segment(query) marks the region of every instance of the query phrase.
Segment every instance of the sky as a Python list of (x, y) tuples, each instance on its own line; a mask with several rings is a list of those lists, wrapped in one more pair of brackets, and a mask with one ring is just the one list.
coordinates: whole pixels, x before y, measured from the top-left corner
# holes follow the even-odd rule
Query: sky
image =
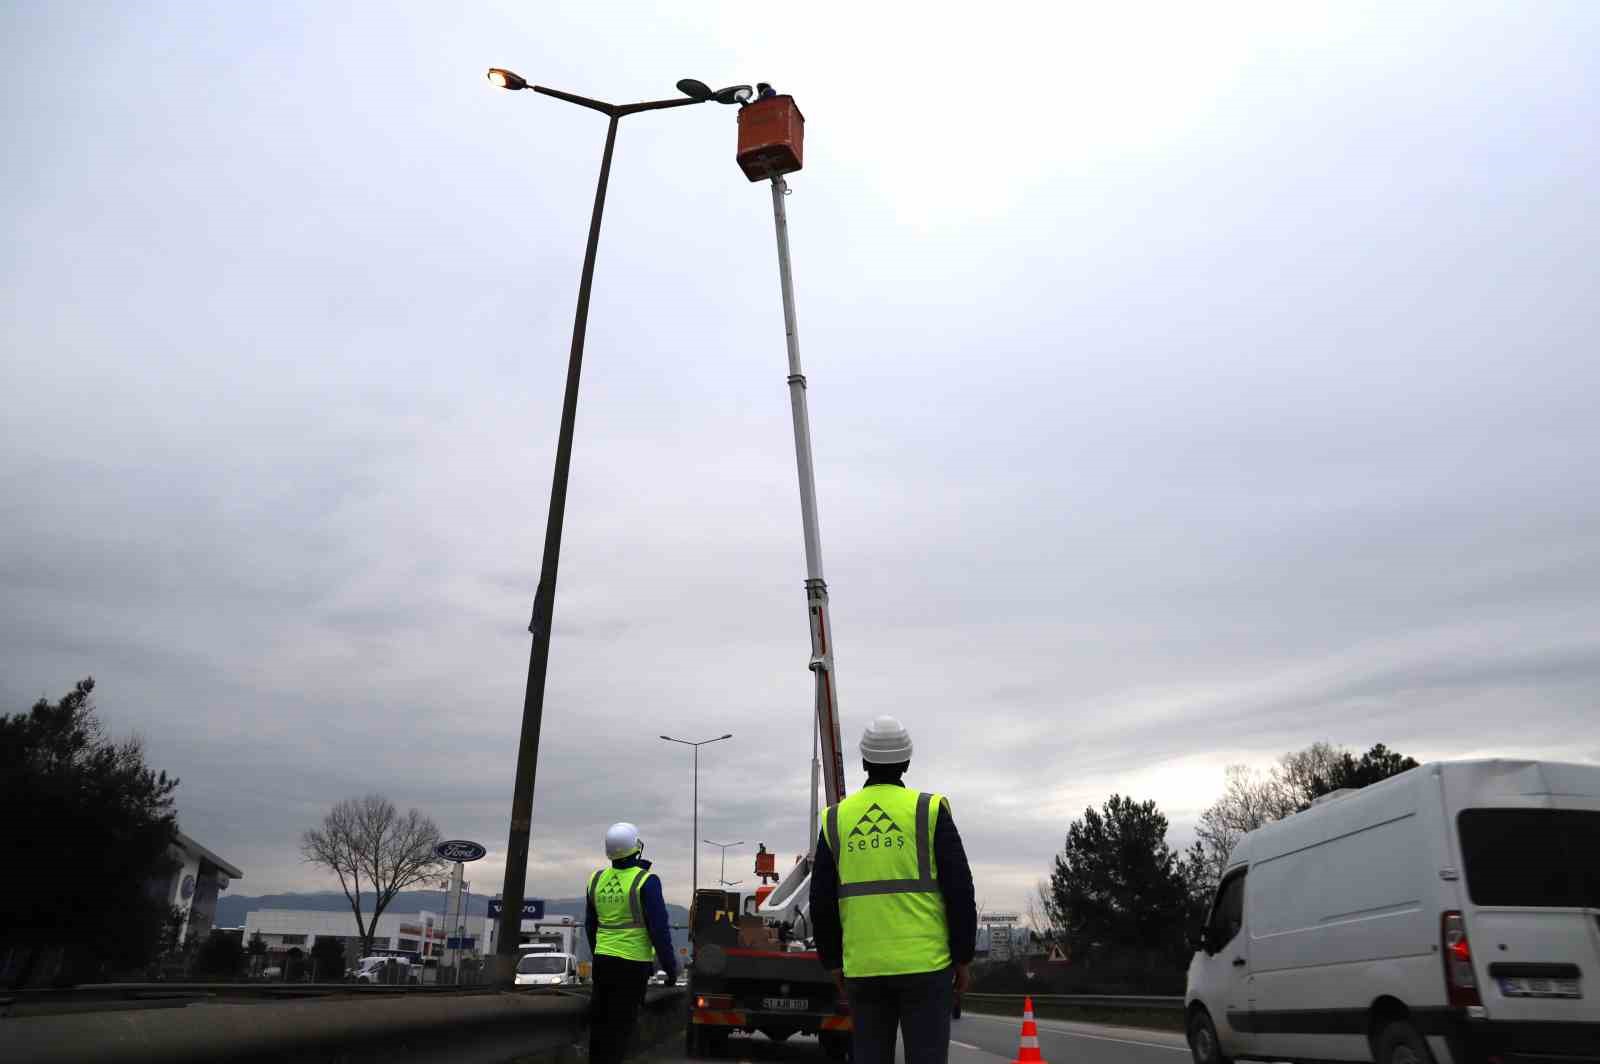
[[(296, 842), (338, 799), (378, 791), (491, 851), (468, 871), (475, 892), (499, 888), (567, 345), (605, 118), (546, 97), (492, 89), (486, 67), (616, 103), (672, 96), (678, 78), (776, 84), (806, 115), (805, 163), (787, 200), (846, 752), (878, 713), (901, 716), (917, 748), (908, 783), (948, 794), (988, 908), (1022, 908), (1076, 815), (1115, 792), (1158, 801), (1181, 847), (1235, 762), (1259, 767), (1317, 739), (1438, 759), (1503, 755), (1600, 762), (1599, 204), (1600, 6), (1529, 4), (769, 5), (7, 3), (0, 10), (0, 220), (0, 709), (16, 712), (90, 674), (111, 731), (142, 736), (152, 764), (177, 775), (181, 829), (244, 870), (235, 892), (330, 889), (330, 875), (301, 862)], [(606, 204), (579, 407), (534, 809), (529, 894), (577, 895), (611, 821), (636, 821), (674, 902), (689, 898), (691, 756), (656, 737), (735, 735), (701, 754), (699, 837), (730, 842), (729, 877), (747, 885), (756, 842), (789, 855), (805, 848), (812, 721), (803, 557), (770, 197), (735, 168), (735, 109), (711, 104), (625, 118)], [(700, 846), (702, 882), (717, 878), (716, 849)]]

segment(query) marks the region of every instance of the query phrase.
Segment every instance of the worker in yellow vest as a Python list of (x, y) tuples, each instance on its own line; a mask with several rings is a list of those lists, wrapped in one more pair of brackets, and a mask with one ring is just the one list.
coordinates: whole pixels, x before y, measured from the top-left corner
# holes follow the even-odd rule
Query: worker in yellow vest
[(897, 718), (879, 715), (865, 731), (859, 746), (868, 780), (862, 790), (825, 811), (811, 879), (810, 911), (819, 958), (848, 999), (853, 1020), (853, 1064), (894, 1064), (897, 1030), (904, 1035), (906, 1064), (947, 1064), (953, 995), (966, 991), (976, 943), (977, 915), (971, 871), (945, 796), (908, 790), (902, 783), (913, 753), (910, 735)]
[(634, 824), (623, 822), (612, 825), (605, 835), (605, 848), (610, 864), (591, 875), (587, 890), (585, 928), (593, 959), (589, 1057), (591, 1064), (620, 1064), (626, 1054), (649, 980), (658, 965), (666, 973), (668, 986), (675, 982), (677, 967), (660, 879), (642, 857), (643, 843)]

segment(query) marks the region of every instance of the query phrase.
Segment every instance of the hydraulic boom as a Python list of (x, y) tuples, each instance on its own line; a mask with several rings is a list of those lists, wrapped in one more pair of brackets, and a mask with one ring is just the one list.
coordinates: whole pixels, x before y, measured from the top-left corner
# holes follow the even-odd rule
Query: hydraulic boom
[[(788, 187), (781, 175), (771, 178), (771, 184), (789, 368), (788, 377), (798, 473), (807, 573), (805, 584), (811, 636), (810, 669), (814, 675), (816, 727), (820, 746), (823, 792), (827, 805), (837, 804), (844, 796), (845, 788), (833, 660), (832, 632), (828, 610), (828, 593), (823, 571), (805, 379), (801, 365), (785, 206)], [(807, 852), (814, 848), (817, 835), (816, 811), (814, 807)]]

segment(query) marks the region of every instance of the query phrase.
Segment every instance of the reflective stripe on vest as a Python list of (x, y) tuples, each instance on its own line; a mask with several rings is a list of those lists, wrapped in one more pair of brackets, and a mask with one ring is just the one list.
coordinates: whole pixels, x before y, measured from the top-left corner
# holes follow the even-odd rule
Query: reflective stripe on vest
[(859, 978), (933, 972), (951, 965), (947, 915), (937, 879), (933, 848), (933, 826), (945, 799), (938, 794), (917, 794), (898, 786), (873, 784), (826, 811), (823, 838), (834, 856), (838, 872), (839, 913), (843, 931), (843, 964), (845, 976)]
[[(643, 910), (641, 895), (643, 884), (655, 874), (638, 867), (623, 869), (605, 868), (598, 870), (591, 878), (588, 888), (588, 901), (595, 910), (597, 921), (595, 953), (640, 961), (653, 961), (654, 952)], [(616, 891), (606, 890), (602, 896), (602, 880), (608, 876), (614, 876), (620, 889)]]

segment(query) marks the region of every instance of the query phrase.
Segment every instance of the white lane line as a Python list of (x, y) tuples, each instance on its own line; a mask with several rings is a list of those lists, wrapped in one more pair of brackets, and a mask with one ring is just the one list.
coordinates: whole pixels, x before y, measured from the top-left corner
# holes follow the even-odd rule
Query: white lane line
[[(1187, 1054), (1191, 1051), (1186, 1047), (1088, 1034), (1054, 1026), (1047, 1026), (1040, 1029), (1052, 1034), (1151, 1048), (1168, 1050)], [(972, 1015), (972, 1019), (986, 1020), (990, 1022), (1021, 1023), (1013, 1018), (1000, 1018)]]
[(987, 1053), (987, 1051), (978, 1046), (957, 1040), (952, 1039), (951, 1044), (967, 1049)]

